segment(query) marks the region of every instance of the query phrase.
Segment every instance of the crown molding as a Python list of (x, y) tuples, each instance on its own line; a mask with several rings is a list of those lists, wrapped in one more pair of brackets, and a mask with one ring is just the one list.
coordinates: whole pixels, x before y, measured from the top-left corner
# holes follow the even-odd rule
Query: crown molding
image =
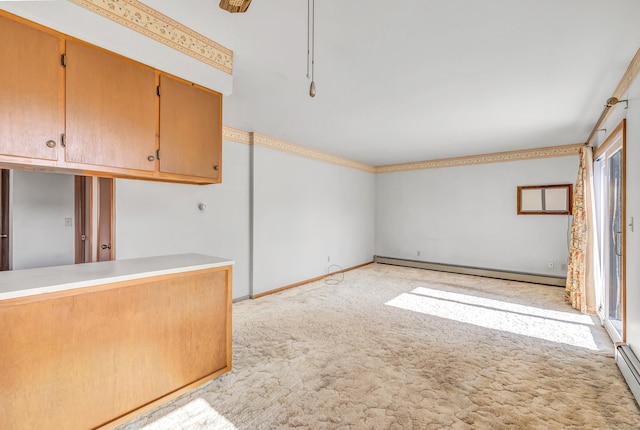
[(151, 8), (136, 0), (68, 0), (73, 3), (109, 19), (193, 58), (209, 65), (228, 74), (232, 74), (233, 64), (233, 51), (183, 25), (167, 16)]
[(375, 173), (375, 167), (366, 164), (324, 152), (305, 147), (257, 133), (250, 133), (252, 144), (261, 146), (276, 150), (293, 154), (325, 162), (355, 169), (371, 173)]
[(494, 153), (470, 156), (415, 162), (377, 166), (374, 171), (379, 174), (384, 173), (451, 167), (481, 164), (527, 160), (578, 155), (580, 150), (585, 144), (575, 144), (505, 152)]
[(238, 129), (227, 126), (223, 126), (222, 136), (224, 140), (227, 140), (249, 145), (251, 144), (251, 133)]

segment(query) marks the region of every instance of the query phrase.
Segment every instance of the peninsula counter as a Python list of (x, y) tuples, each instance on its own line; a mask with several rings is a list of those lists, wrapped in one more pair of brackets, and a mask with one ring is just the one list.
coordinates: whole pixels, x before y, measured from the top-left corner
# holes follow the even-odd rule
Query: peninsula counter
[(231, 290), (233, 261), (199, 254), (177, 255), (12, 271), (0, 273), (0, 416), (7, 429), (73, 429), (112, 428), (231, 369)]

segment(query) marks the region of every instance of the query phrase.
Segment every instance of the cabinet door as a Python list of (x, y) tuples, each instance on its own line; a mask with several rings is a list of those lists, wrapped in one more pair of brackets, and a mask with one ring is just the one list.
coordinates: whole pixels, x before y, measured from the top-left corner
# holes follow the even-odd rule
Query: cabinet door
[(160, 172), (209, 178), (219, 181), (221, 169), (222, 127), (221, 118), (221, 95), (169, 77), (161, 74), (160, 95)]
[(0, 15), (0, 57), (2, 61), (0, 68), (0, 154), (44, 160), (57, 160), (58, 147), (62, 130), (62, 107), (61, 88), (62, 80), (61, 49), (62, 43), (57, 36), (11, 20)]
[(157, 107), (156, 72), (149, 68), (118, 56), (79, 42), (67, 41), (66, 90), (66, 162), (129, 169), (154, 171), (156, 166), (155, 160)]

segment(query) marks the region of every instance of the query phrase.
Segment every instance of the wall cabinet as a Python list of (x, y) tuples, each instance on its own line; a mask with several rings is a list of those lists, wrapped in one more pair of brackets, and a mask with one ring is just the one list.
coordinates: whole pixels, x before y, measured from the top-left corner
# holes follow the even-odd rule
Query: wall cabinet
[(87, 164), (100, 166), (150, 171), (155, 171), (157, 105), (156, 82), (156, 72), (152, 69), (85, 44), (71, 40), (66, 42), (66, 137), (65, 160), (69, 163)]
[(30, 164), (53, 165), (58, 158), (58, 151), (61, 135), (64, 131), (63, 124), (63, 106), (59, 91), (63, 77), (60, 59), (62, 44), (60, 38), (55, 35), (0, 16), (0, 56), (2, 63), (0, 70), (0, 156), (5, 156), (14, 161)]
[(181, 174), (209, 178), (216, 180), (220, 178), (221, 142), (221, 95), (217, 93), (196, 87), (192, 84), (163, 75), (160, 78), (160, 172), (168, 174)]
[(0, 19), (0, 58), (10, 58), (0, 70), (0, 166), (8, 168), (37, 168), (86, 175), (135, 178), (194, 183), (221, 183), (222, 111), (221, 94), (173, 77), (147, 66), (1, 12)]

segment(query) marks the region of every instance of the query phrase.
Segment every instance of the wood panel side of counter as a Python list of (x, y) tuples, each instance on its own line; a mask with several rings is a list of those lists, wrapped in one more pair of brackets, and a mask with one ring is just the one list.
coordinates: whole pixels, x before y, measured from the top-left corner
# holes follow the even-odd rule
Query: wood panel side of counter
[(85, 429), (103, 426), (108, 427), (140, 412), (148, 406), (176, 396), (186, 388), (202, 383), (231, 369), (231, 265), (198, 271), (113, 284), (113, 288), (84, 292), (79, 289), (78, 294), (0, 307), (0, 378), (0, 413), (5, 427), (15, 429)]

